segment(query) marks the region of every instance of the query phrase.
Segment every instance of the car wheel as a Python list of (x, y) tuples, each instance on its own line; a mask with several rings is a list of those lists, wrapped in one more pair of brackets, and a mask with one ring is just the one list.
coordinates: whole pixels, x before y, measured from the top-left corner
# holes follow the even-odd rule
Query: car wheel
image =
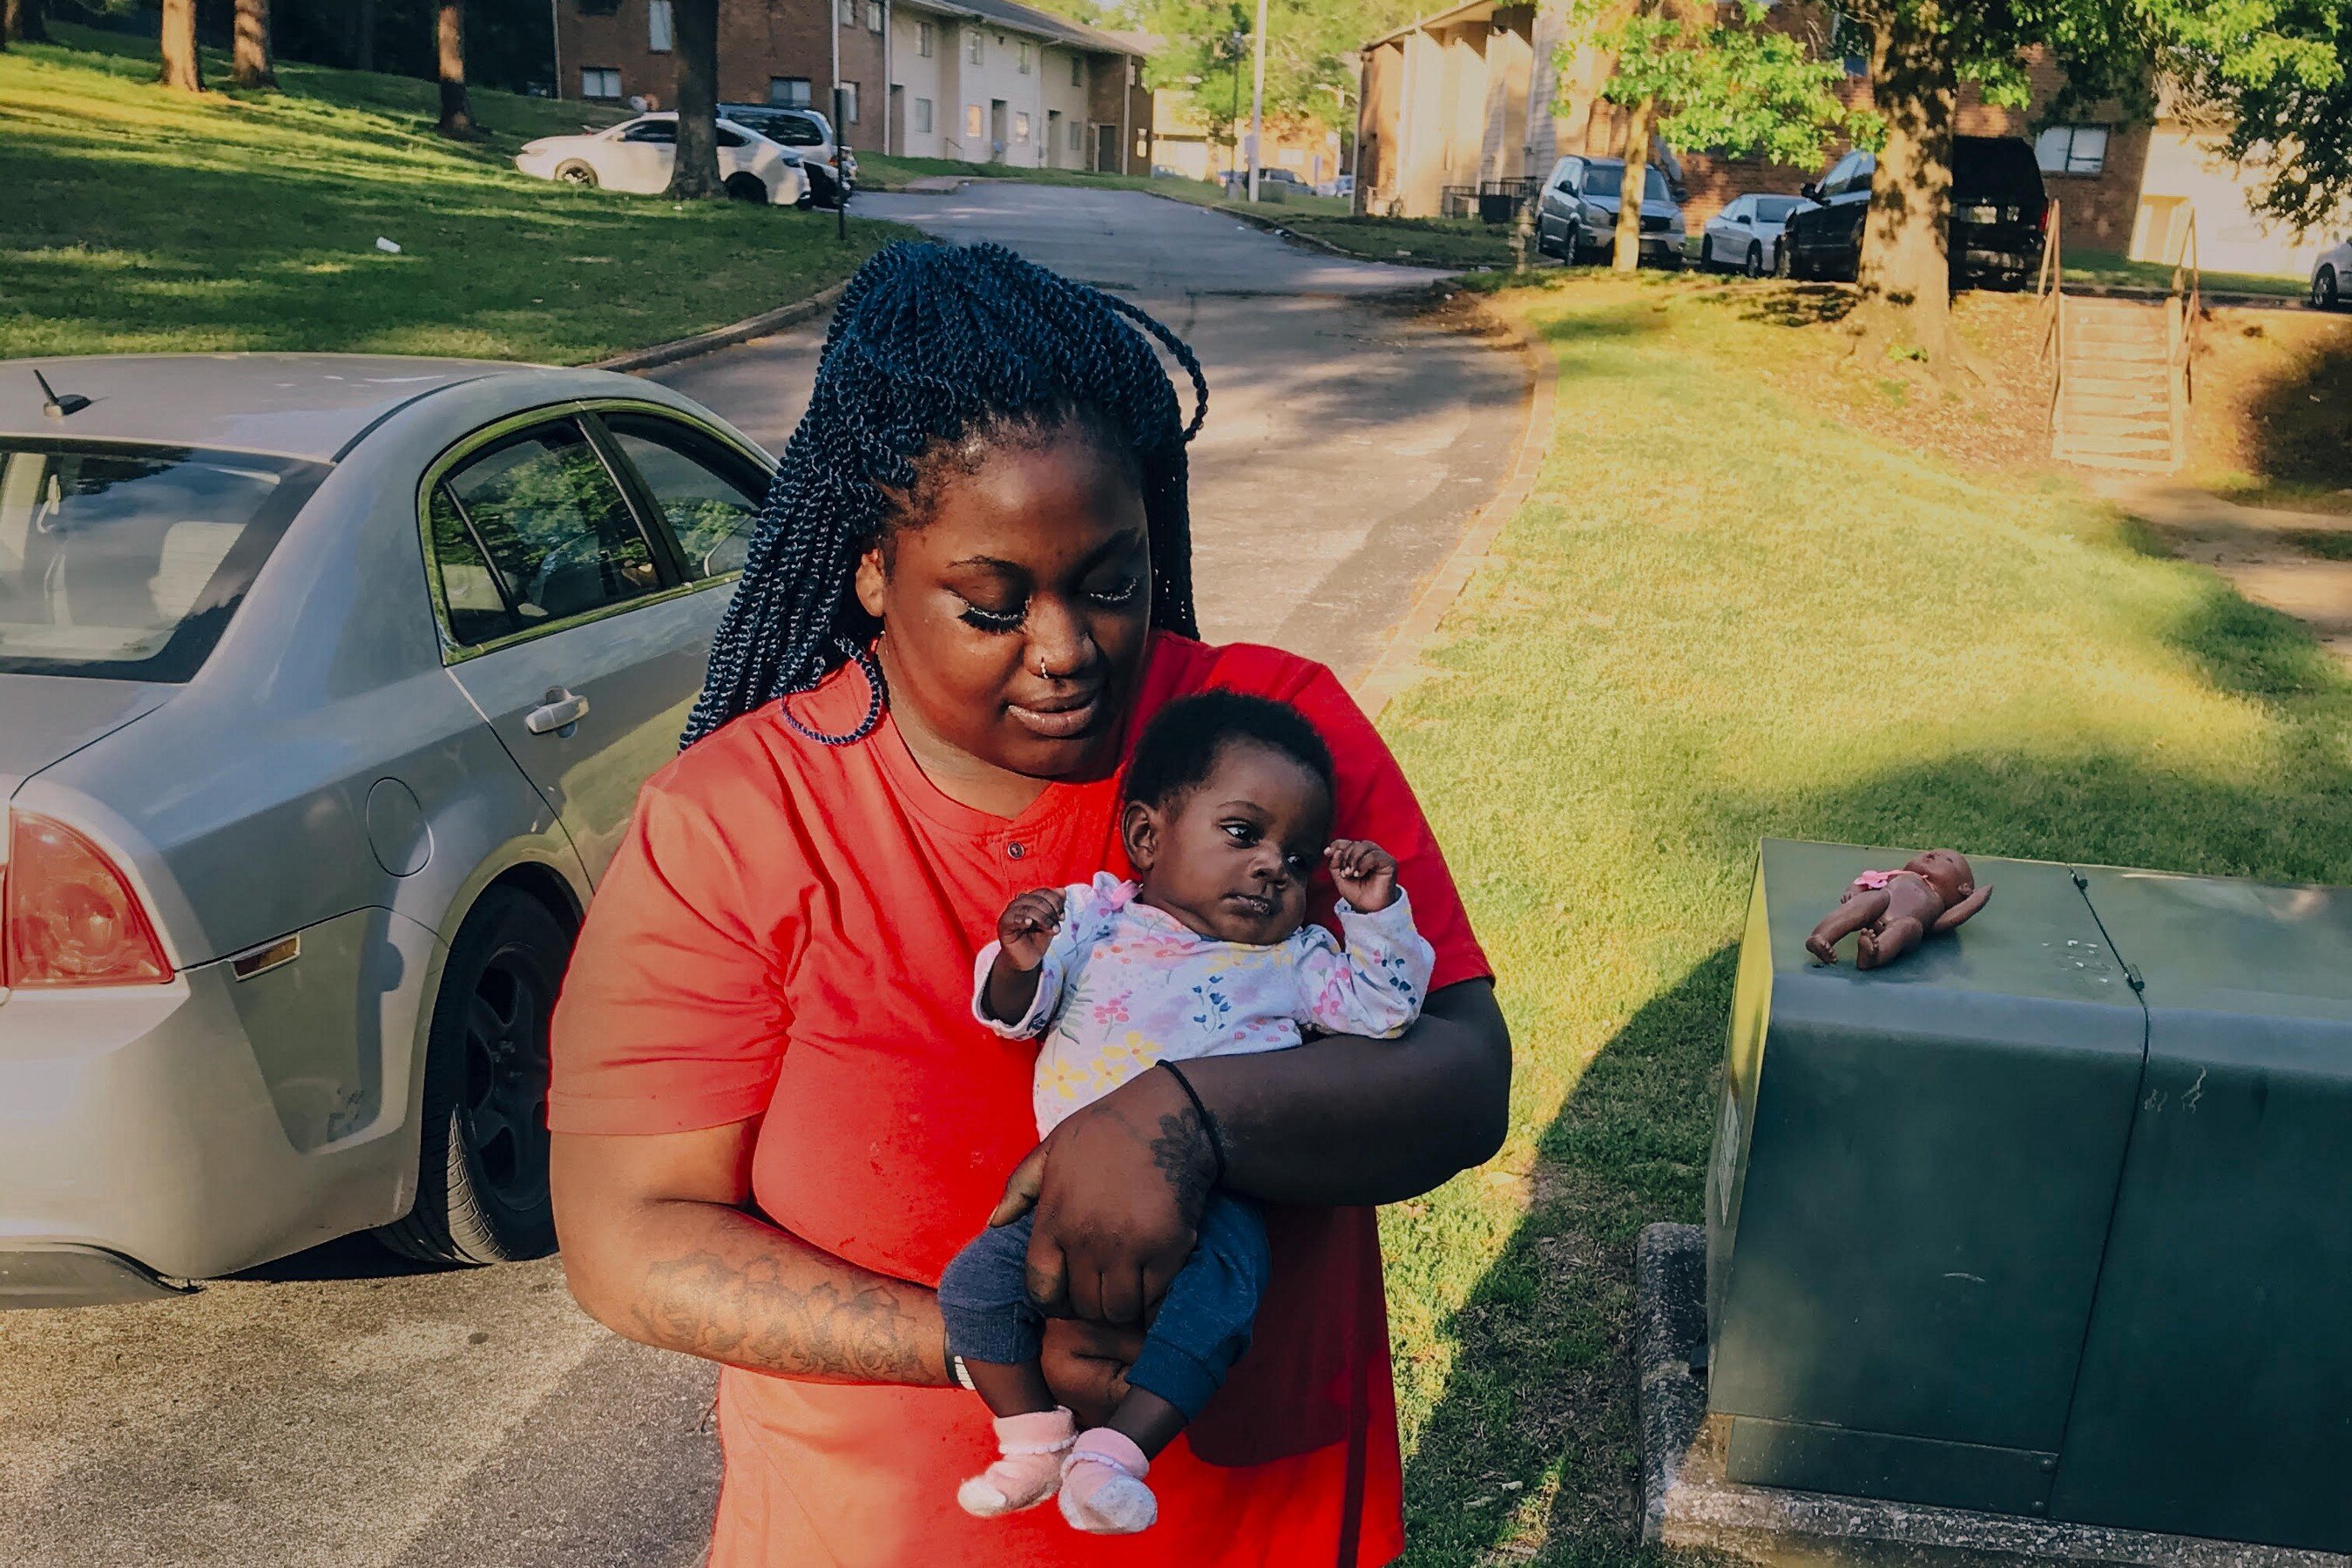
[(1751, 279), (1762, 277), (1766, 269), (1760, 243), (1751, 243), (1746, 257), (1744, 269), (1745, 275)]
[(1703, 238), (1699, 260), (1700, 270), (1711, 272), (1717, 268), (1711, 247), (1712, 244), (1711, 236)]
[(2339, 294), (2336, 276), (2332, 267), (2322, 266), (2315, 275), (2311, 289), (2311, 303), (2314, 308), (2321, 310), (2334, 310), (2338, 303)]
[(769, 201), (769, 191), (765, 184), (756, 176), (748, 173), (740, 173), (727, 179), (723, 187), (724, 194), (730, 199), (764, 204)]
[(428, 1261), (484, 1264), (540, 1257), (554, 1249), (555, 1235), (548, 1182), (548, 1029), (572, 943), (563, 928), (541, 902), (513, 889), (495, 888), (470, 911), (450, 948), (434, 1007), (425, 1065), (417, 1197), (411, 1214), (375, 1233), (393, 1251)]
[(556, 182), (584, 188), (596, 188), (601, 183), (594, 169), (584, 161), (575, 159), (567, 161), (556, 168), (552, 177)]
[(1582, 264), (1585, 260), (1587, 252), (1580, 226), (1571, 225), (1564, 230), (1562, 245), (1562, 256), (1565, 262), (1571, 266)]
[(1776, 243), (1772, 258), (1772, 276), (1785, 279), (1794, 279), (1797, 276), (1792, 247), (1785, 240)]

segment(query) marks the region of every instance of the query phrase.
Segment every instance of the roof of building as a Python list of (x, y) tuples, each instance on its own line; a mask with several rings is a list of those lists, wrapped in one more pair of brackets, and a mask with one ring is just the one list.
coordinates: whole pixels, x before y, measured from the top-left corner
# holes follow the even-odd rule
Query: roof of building
[(1368, 50), (1378, 46), (1394, 41), (1414, 32), (1439, 26), (1460, 25), (1488, 19), (1496, 7), (1496, 0), (1466, 0), (1463, 4), (1423, 16), (1368, 41), (1361, 47)]
[(1087, 51), (1142, 57), (1148, 52), (1129, 40), (1013, 0), (898, 0), (908, 8), (981, 20), (1003, 28)]

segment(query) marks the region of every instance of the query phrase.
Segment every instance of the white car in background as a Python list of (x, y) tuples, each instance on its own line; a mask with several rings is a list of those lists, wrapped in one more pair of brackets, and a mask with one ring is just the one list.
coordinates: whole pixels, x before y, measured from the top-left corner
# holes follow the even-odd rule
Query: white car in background
[(2338, 308), (2352, 292), (2352, 237), (2348, 237), (2330, 249), (2324, 251), (2315, 263), (2310, 287), (2309, 300), (2314, 309), (2331, 310)]
[[(581, 186), (602, 187), (635, 194), (658, 195), (668, 188), (676, 158), (677, 114), (668, 111), (646, 114), (600, 132), (538, 139), (524, 145), (513, 162), (526, 174)], [(718, 156), (721, 184), (730, 196), (780, 205), (808, 205), (810, 184), (799, 156), (757, 132), (726, 119), (717, 121)]]
[(1801, 196), (1761, 193), (1740, 195), (1704, 225), (1695, 259), (1703, 270), (1727, 269), (1742, 271), (1748, 277), (1761, 277), (1774, 272), (1784, 224), (1791, 213), (1811, 204)]

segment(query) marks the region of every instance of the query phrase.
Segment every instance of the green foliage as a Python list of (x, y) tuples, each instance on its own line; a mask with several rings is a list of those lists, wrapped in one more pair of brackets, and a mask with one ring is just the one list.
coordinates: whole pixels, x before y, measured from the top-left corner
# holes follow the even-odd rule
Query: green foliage
[[(1729, 156), (1760, 156), (1783, 164), (1810, 165), (1840, 139), (1874, 146), (1882, 129), (1876, 115), (1849, 109), (1837, 93), (1845, 77), (1840, 61), (1815, 58), (1801, 38), (1766, 26), (1767, 10), (1758, 0), (1747, 0), (1726, 20), (1713, 15), (1704, 24), (1679, 15), (1640, 9), (1594, 34), (1596, 46), (1615, 57), (1615, 67), (1601, 93), (1610, 101), (1629, 107), (1648, 100), (1654, 105), (1659, 133), (1676, 149), (1716, 151)], [(1566, 50), (1561, 50), (1560, 77), (1568, 79)]]
[[(2254, 205), (2258, 210), (2289, 223), (2300, 236), (2345, 218), (2352, 205), (2352, 4), (2345, 0), (2240, 0), (2219, 6), (2178, 1), (2183, 13), (2168, 60), (2194, 99), (2231, 127), (2224, 141), (2227, 153), (2258, 169)], [(2252, 10), (2262, 29), (2245, 47), (2225, 19)]]
[[(1366, 41), (1413, 17), (1413, 0), (1268, 0), (1265, 102), (1268, 121), (1318, 126), (1352, 137), (1356, 91), (1354, 52)], [(1150, 63), (1146, 79), (1155, 89), (1185, 95), (1194, 116), (1216, 136), (1227, 135), (1237, 117), (1244, 125), (1250, 110), (1255, 54), (1255, 9), (1237, 0), (1140, 0), (1136, 11), (1139, 25), (1163, 41)]]

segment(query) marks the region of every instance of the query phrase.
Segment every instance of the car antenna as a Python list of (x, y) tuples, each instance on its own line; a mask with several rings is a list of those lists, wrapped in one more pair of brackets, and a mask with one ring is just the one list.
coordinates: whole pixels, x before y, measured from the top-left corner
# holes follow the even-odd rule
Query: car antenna
[(37, 369), (32, 371), (45, 395), (43, 412), (47, 417), (62, 419), (74, 414), (89, 405), (93, 400), (86, 395), (71, 393), (60, 395), (55, 391)]

